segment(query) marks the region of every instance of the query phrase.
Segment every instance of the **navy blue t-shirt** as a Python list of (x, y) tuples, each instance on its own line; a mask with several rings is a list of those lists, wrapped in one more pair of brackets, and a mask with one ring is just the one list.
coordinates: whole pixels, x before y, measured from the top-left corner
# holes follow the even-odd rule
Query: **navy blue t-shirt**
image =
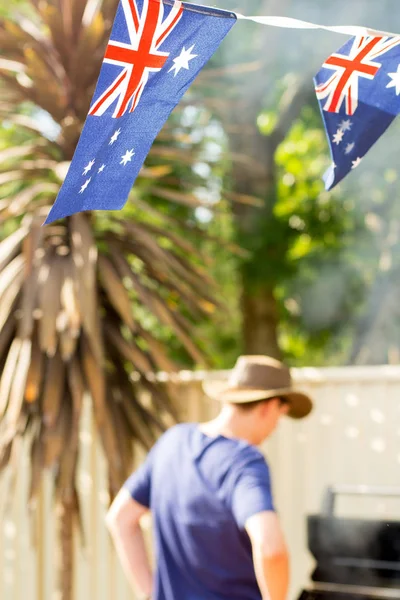
[(202, 433), (197, 424), (176, 425), (164, 434), (150, 452), (144, 464), (127, 481), (125, 486), (136, 501), (152, 510), (153, 520), (156, 566), (154, 600), (262, 600), (256, 580), (252, 559), (251, 544), (244, 527), (248, 518), (260, 512), (273, 510), (269, 470), (264, 458), (258, 450), (245, 442), (220, 436), (212, 438)]

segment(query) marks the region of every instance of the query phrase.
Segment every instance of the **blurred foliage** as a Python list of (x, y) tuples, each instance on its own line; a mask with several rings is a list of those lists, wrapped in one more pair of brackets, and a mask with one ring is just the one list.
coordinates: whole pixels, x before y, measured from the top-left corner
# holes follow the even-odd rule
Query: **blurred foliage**
[[(258, 278), (273, 281), (279, 310), (279, 341), (285, 357), (292, 365), (335, 365), (364, 360), (351, 355), (373, 323), (364, 321), (374, 289), (378, 285), (378, 305), (389, 292), (380, 282), (383, 272), (389, 280), (396, 276), (400, 259), (399, 224), (400, 210), (396, 201), (399, 185), (396, 168), (385, 166), (397, 136), (396, 127), (386, 134), (390, 143), (380, 142), (380, 149), (374, 149), (368, 158), (371, 162), (369, 168), (363, 165), (358, 178), (349, 176), (345, 183), (328, 193), (324, 190), (322, 176), (329, 163), (329, 152), (317, 105), (313, 103), (305, 107), (275, 154), (278, 169), (277, 200), (272, 218), (268, 218), (261, 228), (263, 213), (260, 209), (258, 235), (251, 240), (250, 255), (228, 257), (225, 250), (214, 247), (215, 264), (211, 270), (222, 288), (222, 295), (229, 309), (229, 319), (216, 314), (217, 325), (198, 325), (201, 336), (211, 351), (214, 364), (221, 368), (228, 367), (242, 350), (241, 340), (240, 287), (237, 271), (243, 261), (248, 262)], [(379, 351), (365, 359), (376, 363), (397, 360), (396, 343), (399, 331), (399, 315), (395, 305), (384, 315), (386, 326), (373, 333)], [(210, 231), (216, 231), (223, 239), (231, 241), (236, 238), (230, 203), (222, 202), (208, 225)], [(276, 121), (276, 116), (270, 109), (260, 114), (258, 122), (261, 131), (267, 136), (270, 132), (270, 123)]]
[[(354, 201), (344, 200), (338, 189), (328, 193), (324, 191), (321, 175), (328, 165), (328, 159), (325, 150), (325, 134), (321, 126), (319, 114), (314, 106), (308, 106), (303, 109), (301, 117), (294, 125), (287, 138), (279, 147), (276, 158), (279, 169), (278, 200), (275, 210), (275, 216), (284, 229), (282, 235), (289, 240), (286, 256), (283, 258), (276, 292), (281, 311), (280, 332), (280, 342), (287, 357), (295, 364), (328, 364), (335, 361), (334, 348), (328, 350), (333, 338), (346, 335), (346, 326), (361, 298), (362, 284), (355, 267), (349, 259), (349, 249), (364, 229), (362, 217), (354, 208)], [(338, 347), (343, 351), (343, 339)]]
[[(329, 151), (316, 100), (310, 97), (274, 155), (277, 182), (272, 215), (268, 210), (268, 197), (265, 208), (255, 211), (251, 228), (238, 234), (234, 223), (232, 237), (250, 251), (248, 257), (236, 259), (232, 266), (240, 270), (244, 264), (251, 280), (273, 288), (279, 311), (279, 342), (284, 355), (293, 365), (327, 365), (331, 364), (400, 362), (400, 311), (398, 307), (400, 254), (397, 153), (399, 125), (395, 123), (371, 151), (356, 174), (351, 173), (333, 192), (325, 193), (321, 178), (329, 163)], [(296, 75), (310, 80), (325, 57), (343, 44), (343, 37), (320, 32), (281, 32), (240, 22), (235, 32), (223, 46), (212, 68), (225, 66), (224, 95), (225, 105), (217, 106), (222, 114), (241, 93), (250, 102), (263, 95), (262, 106), (257, 119), (258, 127), (266, 138), (273, 135), (279, 119), (279, 106), (282, 98), (292, 88)], [(361, 2), (351, 5), (343, 1), (328, 6), (312, 0), (261, 1), (253, 0), (246, 3), (220, 0), (218, 6), (240, 11), (246, 14), (280, 14), (326, 23), (343, 22), (365, 24), (386, 30), (400, 30), (400, 17), (395, 0), (385, 0), (384, 4)], [(244, 290), (233, 288), (229, 282), (223, 284), (233, 312), (231, 339), (225, 337), (230, 354), (218, 356), (218, 363), (229, 367), (231, 356), (241, 352), (239, 297)], [(221, 120), (227, 133), (242, 123), (242, 117), (238, 111), (230, 124)], [(224, 185), (228, 188), (235, 166), (233, 162), (227, 167)], [(257, 150), (256, 145), (248, 151), (247, 157), (257, 159)], [(251, 123), (251, 118), (243, 128), (243, 148), (246, 129)], [(247, 85), (244, 77), (246, 63), (249, 70)], [(256, 80), (250, 78), (251, 68), (257, 73)], [(255, 63), (264, 61), (264, 71)], [(229, 71), (236, 62), (239, 68)]]

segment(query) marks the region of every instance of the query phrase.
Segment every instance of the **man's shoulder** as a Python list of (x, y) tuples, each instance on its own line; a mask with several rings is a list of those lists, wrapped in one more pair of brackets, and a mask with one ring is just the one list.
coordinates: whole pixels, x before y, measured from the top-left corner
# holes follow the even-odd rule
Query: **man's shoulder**
[(263, 472), (269, 474), (269, 467), (264, 455), (257, 447), (245, 442), (240, 442), (237, 446), (235, 451), (231, 458), (231, 465), (230, 470), (232, 474), (240, 476), (243, 474), (254, 470)]
[(246, 466), (255, 462), (266, 464), (268, 464), (264, 455), (257, 447), (247, 443), (243, 442), (238, 446), (237, 451), (235, 457), (235, 463), (241, 468)]
[(166, 430), (159, 439), (158, 445), (162, 445), (167, 442), (171, 443), (175, 439), (181, 439), (188, 436), (193, 431), (194, 425), (191, 423), (181, 423), (174, 425)]
[(195, 424), (193, 423), (185, 422), (183, 423), (179, 423), (172, 426), (164, 433), (164, 436), (168, 435), (172, 436), (177, 435), (175, 436), (184, 435), (191, 431), (195, 428)]
[(211, 445), (205, 441), (207, 437), (203, 437), (199, 429), (198, 423), (188, 422), (177, 424), (169, 428), (161, 437), (156, 445), (162, 452), (168, 448), (168, 453), (175, 450), (178, 445), (181, 449), (187, 443), (194, 452), (202, 453), (205, 447), (213, 448), (213, 456), (217, 452), (219, 462), (225, 464), (229, 463), (240, 468), (254, 462), (261, 462), (266, 463), (266, 459), (259, 449), (243, 440), (218, 436), (214, 439)]

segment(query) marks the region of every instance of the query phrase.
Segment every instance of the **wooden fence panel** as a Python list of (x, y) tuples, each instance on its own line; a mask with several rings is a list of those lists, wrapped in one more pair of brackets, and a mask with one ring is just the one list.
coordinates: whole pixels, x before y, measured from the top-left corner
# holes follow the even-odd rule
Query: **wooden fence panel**
[[(308, 583), (313, 561), (307, 549), (306, 534), (306, 515), (319, 512), (324, 489), (331, 484), (397, 485), (400, 479), (400, 367), (355, 368), (303, 369), (293, 371), (296, 384), (315, 398), (315, 410), (309, 418), (300, 422), (284, 420), (275, 435), (264, 447), (272, 471), (275, 499), (287, 537), (292, 558), (292, 579), (291, 598), (296, 598), (300, 588)], [(14, 494), (7, 496), (6, 491), (10, 481), (10, 472), (5, 472), (0, 481), (0, 598), (6, 600), (54, 600), (55, 522), (52, 505), (52, 489), (48, 478), (42, 484), (36, 521), (29, 516), (26, 503), (29, 481), (28, 456), (24, 454), (18, 471)], [(108, 502), (104, 456), (93, 434), (89, 404), (87, 404), (81, 435), (82, 454), (79, 469), (78, 482), (81, 498), (85, 537), (84, 544), (77, 536), (75, 561), (76, 567), (75, 600), (133, 600), (103, 524)], [(200, 382), (203, 377), (213, 378), (221, 374), (184, 373), (177, 388), (176, 397), (182, 419), (192, 421), (207, 420), (217, 413), (217, 404), (202, 395)], [(385, 519), (400, 518), (400, 499), (342, 497), (336, 505), (341, 515), (373, 517)]]

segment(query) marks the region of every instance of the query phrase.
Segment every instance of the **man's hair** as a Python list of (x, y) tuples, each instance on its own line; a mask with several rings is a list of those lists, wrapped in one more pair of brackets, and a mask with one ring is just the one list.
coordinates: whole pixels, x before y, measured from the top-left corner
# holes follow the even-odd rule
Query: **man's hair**
[(249, 402), (239, 403), (232, 403), (231, 402), (232, 406), (238, 407), (241, 411), (246, 413), (251, 411), (259, 405), (264, 403), (269, 402), (277, 398), (281, 405), (288, 404), (288, 399), (284, 397), (278, 396), (274, 396), (272, 397), (266, 398), (259, 400)]

